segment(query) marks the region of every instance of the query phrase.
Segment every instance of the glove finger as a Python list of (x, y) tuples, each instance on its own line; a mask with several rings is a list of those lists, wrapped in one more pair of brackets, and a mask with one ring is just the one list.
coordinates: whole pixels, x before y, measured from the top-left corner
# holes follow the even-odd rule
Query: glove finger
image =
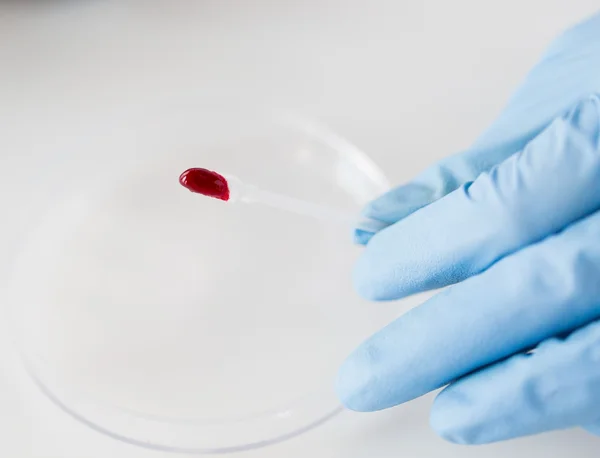
[(564, 340), (552, 339), (542, 343), (533, 354), (521, 354), (468, 376), (452, 384), (440, 393), (434, 403), (431, 415), (431, 424), (439, 435), (452, 442), (464, 444), (482, 444), (554, 430), (568, 428), (595, 421), (600, 417), (600, 322), (595, 322), (573, 333)]
[[(542, 59), (529, 74), (496, 120), (478, 139), (468, 151), (445, 159), (428, 169), (410, 183), (396, 188), (383, 195), (366, 206), (363, 211), (364, 216), (391, 224), (396, 222), (453, 191), (465, 183), (473, 180), (480, 174), (487, 171), (521, 149), (554, 119), (587, 94), (600, 91), (600, 33), (600, 13), (566, 32), (551, 44)], [(357, 243), (366, 244), (374, 233), (358, 236)]]
[(366, 205), (362, 212), (363, 216), (392, 224), (398, 221), (455, 190), (466, 182), (472, 181), (481, 173), (491, 168), (519, 150), (540, 131), (542, 127), (537, 127), (529, 131), (521, 134), (519, 138), (512, 138), (497, 145), (490, 146), (484, 145), (444, 159), (423, 172), (410, 183), (396, 187)]
[[(594, 420), (594, 422), (584, 425), (584, 429), (590, 433), (596, 435), (596, 436), (600, 436), (600, 419)], [(598, 412), (598, 417), (600, 418), (600, 409)]]
[(470, 183), (375, 235), (356, 265), (354, 277), (356, 287), (360, 294), (369, 299), (380, 300), (396, 299), (415, 293), (453, 284), (480, 272), (502, 257), (561, 229), (572, 222), (600, 208), (600, 96), (591, 95), (575, 106), (570, 112), (556, 120), (524, 149)]
[(571, 331), (600, 317), (600, 212), (596, 212), (556, 235), (504, 258), (485, 271), (441, 292), (420, 306), (410, 311), (371, 337), (349, 356), (340, 369), (337, 385), (338, 395), (348, 408), (360, 411), (371, 411), (387, 408), (407, 401), (443, 386), (480, 368), (530, 348), (546, 339)]

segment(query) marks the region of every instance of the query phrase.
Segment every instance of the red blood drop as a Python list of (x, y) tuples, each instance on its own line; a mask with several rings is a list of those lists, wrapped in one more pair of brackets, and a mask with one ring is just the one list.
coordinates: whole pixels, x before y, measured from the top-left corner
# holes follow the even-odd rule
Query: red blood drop
[(197, 193), (225, 201), (228, 201), (230, 197), (230, 190), (226, 178), (216, 172), (201, 168), (190, 168), (181, 174), (179, 180), (180, 184), (192, 192)]

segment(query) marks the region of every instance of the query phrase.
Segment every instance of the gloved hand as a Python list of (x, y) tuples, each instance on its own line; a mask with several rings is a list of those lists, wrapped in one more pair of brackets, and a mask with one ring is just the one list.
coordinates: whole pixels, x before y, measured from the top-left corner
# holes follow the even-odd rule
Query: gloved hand
[(435, 165), (411, 183), (394, 189), (365, 208), (365, 216), (392, 224), (376, 234), (357, 233), (358, 242), (368, 243), (355, 271), (355, 286), (364, 297), (375, 300), (389, 300), (428, 290), (453, 285), (387, 326), (360, 346), (340, 368), (337, 390), (345, 406), (356, 411), (372, 411), (400, 404), (449, 384), (434, 401), (430, 424), (442, 436), (452, 442), (478, 444), (580, 425), (600, 435), (600, 95), (600, 14), (566, 32), (550, 48), (491, 128), (466, 152)]

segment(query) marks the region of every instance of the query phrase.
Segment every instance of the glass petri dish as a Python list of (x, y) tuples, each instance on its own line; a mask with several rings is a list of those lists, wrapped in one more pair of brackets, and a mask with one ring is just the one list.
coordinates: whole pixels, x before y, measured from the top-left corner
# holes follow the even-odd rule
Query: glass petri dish
[(291, 438), (324, 422), (341, 410), (332, 389), (335, 373), (342, 359), (358, 342), (392, 318), (393, 311), (364, 303), (351, 290), (350, 272), (359, 249), (351, 243), (351, 229), (255, 205), (228, 204), (189, 193), (178, 185), (179, 172), (196, 165), (236, 175), (251, 183), (293, 196), (357, 212), (361, 205), (389, 188), (383, 173), (361, 151), (323, 127), (290, 114), (247, 102), (188, 98), (137, 109), (125, 108), (79, 119), (75, 124), (58, 120), (44, 141), (47, 166), (25, 178), (47, 196), (43, 207), (32, 205), (33, 222), (14, 264), (9, 293), (12, 325), (26, 369), (41, 390), (64, 411), (100, 432), (139, 446), (182, 453), (219, 453), (258, 447)]

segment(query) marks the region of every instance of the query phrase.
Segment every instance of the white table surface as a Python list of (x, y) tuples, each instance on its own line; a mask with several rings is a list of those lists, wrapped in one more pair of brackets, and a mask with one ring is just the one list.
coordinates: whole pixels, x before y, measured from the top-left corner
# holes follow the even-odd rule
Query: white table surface
[[(151, 94), (236, 88), (282, 101), (320, 118), (372, 156), (396, 182), (404, 180), (437, 158), (464, 148), (492, 119), (550, 39), (562, 29), (598, 9), (597, 0), (511, 0), (497, 3), (472, 0), (335, 1), (331, 0), (245, 1), (81, 1), (2, 2), (0, 11), (0, 203), (4, 216), (0, 224), (1, 250), (9, 250), (11, 238), (17, 231), (19, 196), (9, 193), (25, 154), (18, 149), (21, 135), (35, 135), (36, 125), (49, 113), (66, 113), (82, 106), (99, 108), (124, 101), (142, 101)], [(450, 445), (437, 438), (428, 428), (429, 396), (404, 406), (372, 415), (346, 413), (317, 430), (285, 443), (239, 455), (251, 457), (489, 457), (596, 457), (600, 451), (600, 440), (579, 431), (568, 431), (489, 446), (472, 448)], [(128, 446), (97, 434), (59, 411), (26, 379), (3, 331), (0, 336), (0, 456), (28, 458), (158, 457), (164, 454)]]

